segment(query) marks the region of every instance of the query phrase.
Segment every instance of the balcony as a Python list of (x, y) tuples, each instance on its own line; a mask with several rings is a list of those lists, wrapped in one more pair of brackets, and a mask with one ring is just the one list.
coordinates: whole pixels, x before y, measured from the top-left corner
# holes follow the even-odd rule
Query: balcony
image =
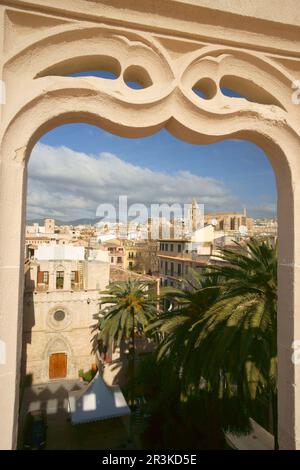
[(168, 258), (173, 258), (179, 260), (191, 260), (192, 254), (192, 253), (179, 252), (163, 251), (158, 251), (157, 257)]

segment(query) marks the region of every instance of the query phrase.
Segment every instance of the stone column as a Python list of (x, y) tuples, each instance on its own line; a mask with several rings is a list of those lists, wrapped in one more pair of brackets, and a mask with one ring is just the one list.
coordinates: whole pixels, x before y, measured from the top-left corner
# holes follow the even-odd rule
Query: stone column
[(300, 339), (300, 163), (299, 159), (300, 151), (300, 145), (299, 138), (283, 131), (274, 128), (282, 145), (283, 153), (275, 147), (266, 150), (273, 164), (277, 180), (278, 202), (277, 208), (278, 218), (278, 321), (277, 325), (278, 363), (278, 417), (279, 445), (280, 449), (300, 449), (300, 356), (293, 347), (297, 345)]
[[(294, 186), (294, 200), (292, 204), (282, 190), (278, 203), (279, 237), (278, 289), (278, 411), (279, 443), (280, 449), (300, 449), (300, 180)], [(294, 221), (294, 227), (290, 222), (292, 217)], [(287, 245), (293, 241), (292, 247)]]
[(0, 360), (0, 449), (7, 449), (15, 448), (17, 440), (20, 374), (22, 343), (22, 318), (24, 275), (24, 239), (26, 192), (26, 171), (23, 159), (25, 150), (19, 148), (8, 162), (1, 154), (0, 173), (0, 261), (0, 339), (3, 349)]
[(64, 268), (64, 285), (63, 289), (66, 290), (71, 290), (71, 263), (65, 263)]
[(57, 290), (56, 289), (56, 271), (55, 266), (56, 266), (55, 262), (49, 262), (49, 291)]

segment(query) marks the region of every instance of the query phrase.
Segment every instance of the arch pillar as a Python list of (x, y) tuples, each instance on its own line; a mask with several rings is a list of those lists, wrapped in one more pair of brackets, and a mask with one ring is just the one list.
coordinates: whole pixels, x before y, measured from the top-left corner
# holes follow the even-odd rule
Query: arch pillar
[(14, 159), (10, 162), (5, 164), (1, 160), (0, 167), (0, 288), (0, 338), (4, 345), (5, 356), (0, 361), (0, 444), (0, 449), (8, 449), (15, 448), (17, 440), (17, 428), (19, 404), (20, 372), (22, 348), (22, 320), (24, 273), (24, 233), (26, 206), (26, 183), (27, 179), (25, 161), (22, 157), (26, 153), (22, 150), (18, 152), (19, 159)]
[[(300, 182), (299, 177), (293, 184), (294, 212), (294, 223), (292, 227), (289, 222), (291, 206), (286, 204), (284, 193), (278, 202), (279, 253), (278, 270), (278, 323), (277, 327), (278, 343), (278, 428), (280, 449), (295, 449), (300, 450), (300, 355), (298, 351), (300, 336)], [(291, 250), (287, 246), (293, 237), (294, 242)], [(287, 250), (291, 251), (291, 256), (285, 256)]]

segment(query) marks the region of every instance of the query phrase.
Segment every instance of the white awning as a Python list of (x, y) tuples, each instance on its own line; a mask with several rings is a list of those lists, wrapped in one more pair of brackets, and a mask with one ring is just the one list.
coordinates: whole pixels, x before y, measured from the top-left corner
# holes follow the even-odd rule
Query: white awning
[(118, 386), (108, 386), (101, 377), (98, 372), (94, 378), (84, 390), (75, 391), (69, 392), (68, 403), (68, 407), (70, 414), (72, 423), (76, 424), (113, 418), (129, 415), (130, 414), (130, 410), (122, 393)]

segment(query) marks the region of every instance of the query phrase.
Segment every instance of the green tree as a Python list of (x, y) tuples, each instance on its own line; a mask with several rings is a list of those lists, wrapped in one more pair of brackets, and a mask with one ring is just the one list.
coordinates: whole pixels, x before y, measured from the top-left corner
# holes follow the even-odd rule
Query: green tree
[(198, 338), (199, 354), (207, 359), (200, 362), (199, 374), (203, 375), (214, 390), (219, 390), (220, 396), (227, 395), (238, 399), (247, 409), (249, 416), (257, 415), (258, 409), (265, 410), (267, 414), (270, 406), (272, 413), (272, 428), (274, 435), (274, 446), (278, 449), (277, 412), (277, 247), (267, 240), (263, 241), (252, 238), (245, 246), (237, 243), (236, 249), (223, 249), (221, 255), (221, 263), (210, 268), (223, 279), (221, 296), (216, 304), (205, 314), (201, 324), (201, 331)]
[(156, 313), (155, 309), (156, 305), (149, 282), (138, 280), (129, 279), (128, 281), (113, 282), (108, 286), (107, 290), (101, 292), (102, 296), (100, 300), (101, 307), (106, 306), (105, 310), (100, 310), (98, 328), (98, 340), (114, 342), (114, 345), (120, 346), (122, 341), (128, 341), (129, 345), (129, 363), (131, 390), (131, 403), (134, 404), (135, 388), (134, 384), (135, 370), (135, 336), (145, 334), (145, 329)]
[(153, 323), (164, 336), (158, 351), (158, 360), (169, 360), (170, 368), (178, 377), (187, 396), (196, 396), (205, 392), (212, 409), (218, 408), (219, 425), (225, 430), (247, 431), (250, 416), (256, 417), (259, 408), (267, 414), (270, 406), (272, 413), (272, 423), (276, 449), (278, 448), (277, 425), (277, 250), (270, 242), (252, 239), (244, 246), (238, 243), (235, 249), (225, 249), (221, 251), (219, 263), (210, 267), (201, 284), (183, 292), (167, 292), (166, 295), (173, 304), (173, 308), (162, 315), (158, 322)]
[[(185, 435), (191, 439), (188, 430), (197, 429), (198, 441), (203, 443), (205, 432), (213, 448), (223, 447), (223, 436), (221, 426), (215, 417), (216, 406), (212, 405), (211, 395), (204, 390), (199, 377), (194, 374), (198, 367), (199, 357), (197, 346), (199, 331), (199, 322), (204, 315), (217, 301), (221, 293), (221, 286), (219, 286), (219, 276), (213, 274), (209, 277), (204, 277), (194, 270), (190, 270), (189, 280), (184, 281), (184, 290), (169, 287), (161, 289), (161, 302), (163, 311), (156, 320), (152, 322), (149, 329), (156, 333), (159, 332), (160, 339), (156, 354), (158, 366), (168, 379), (164, 387), (164, 394), (160, 396), (161, 400), (167, 393), (169, 402), (177, 403), (176, 413), (182, 414), (182, 421), (181, 425), (185, 430)], [(191, 408), (200, 412), (191, 413)], [(211, 411), (208, 417), (208, 407)], [(209, 448), (206, 444), (204, 448)]]
[(218, 284), (219, 280), (219, 275), (212, 275), (209, 277), (204, 277), (194, 270), (190, 270), (190, 279), (184, 281), (184, 289), (179, 289), (168, 287), (161, 289), (161, 304), (163, 310), (159, 317), (152, 321), (148, 329), (153, 332), (159, 334), (160, 338), (157, 354), (158, 363), (161, 363), (168, 359), (169, 367), (169, 376), (171, 379), (171, 373), (175, 375), (174, 381), (178, 380), (178, 371), (182, 371), (180, 379), (183, 388), (188, 387), (194, 377), (191, 364), (194, 360), (198, 361), (198, 353), (195, 357), (195, 346), (198, 340), (198, 335), (197, 326), (199, 321), (210, 308), (215, 304), (221, 293), (221, 288)]

